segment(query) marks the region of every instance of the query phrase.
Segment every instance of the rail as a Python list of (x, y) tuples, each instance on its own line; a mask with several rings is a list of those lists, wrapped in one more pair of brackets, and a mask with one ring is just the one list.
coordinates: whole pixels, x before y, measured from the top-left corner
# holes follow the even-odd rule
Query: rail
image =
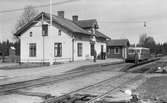
[[(57, 103), (57, 101), (61, 101), (60, 100), (65, 98), (68, 97), (68, 96), (78, 92), (79, 91), (86, 89), (90, 87), (96, 86), (97, 85), (101, 83), (105, 83), (106, 81), (110, 81), (112, 79), (119, 78), (125, 75), (126, 74), (128, 73), (124, 72), (120, 75), (115, 77), (112, 77), (103, 81), (96, 83), (95, 84), (84, 87), (77, 90), (75, 90), (66, 94), (65, 94), (61, 96), (48, 99), (41, 103)], [(103, 94), (100, 95), (95, 97), (96, 98), (91, 99), (85, 103), (93, 103), (107, 96), (109, 95), (107, 94), (109, 94), (116, 89), (119, 89), (120, 87), (120, 91), (122, 86), (122, 85), (126, 83), (124, 82), (119, 85), (114, 87), (113, 87), (108, 91)], [(154, 59), (152, 60), (146, 61), (139, 64), (133, 64), (128, 66), (123, 69), (126, 69), (127, 70), (132, 68), (135, 67), (148, 63), (153, 62), (157, 60), (160, 60), (158, 59)], [(139, 75), (134, 78), (141, 77), (142, 77), (142, 74), (139, 74)], [(128, 81), (125, 82), (129, 82), (135, 79), (133, 78)]]

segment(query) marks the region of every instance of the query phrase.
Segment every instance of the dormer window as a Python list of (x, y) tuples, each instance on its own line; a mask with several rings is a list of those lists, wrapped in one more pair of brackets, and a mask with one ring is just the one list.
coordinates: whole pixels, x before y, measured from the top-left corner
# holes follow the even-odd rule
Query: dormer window
[(42, 36), (48, 36), (48, 25), (47, 24), (43, 24), (42, 27)]
[(29, 36), (32, 37), (32, 32), (31, 33), (30, 31)]
[(58, 35), (61, 36), (61, 30), (58, 30)]

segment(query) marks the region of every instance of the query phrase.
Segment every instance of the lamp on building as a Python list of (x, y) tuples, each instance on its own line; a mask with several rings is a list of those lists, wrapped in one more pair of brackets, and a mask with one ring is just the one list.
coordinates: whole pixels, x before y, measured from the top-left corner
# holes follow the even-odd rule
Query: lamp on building
[(94, 34), (91, 39), (92, 43), (95, 44), (96, 40), (96, 38)]
[(95, 44), (96, 41), (95, 30), (96, 32), (95, 27), (96, 27), (94, 23), (91, 30), (92, 35), (91, 38), (91, 43)]

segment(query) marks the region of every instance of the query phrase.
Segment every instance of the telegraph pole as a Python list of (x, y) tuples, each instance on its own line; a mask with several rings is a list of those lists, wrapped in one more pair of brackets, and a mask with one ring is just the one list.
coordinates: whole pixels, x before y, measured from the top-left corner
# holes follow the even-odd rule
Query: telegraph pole
[[(52, 13), (53, 13), (52, 8), (52, 0), (50, 0), (50, 27), (49, 25), (50, 29), (50, 33), (52, 33), (52, 20), (53, 22)], [(50, 56), (49, 54), (50, 58), (50, 59), (49, 62), (50, 60), (50, 65), (53, 65), (53, 57), (52, 59), (53, 56), (51, 51), (49, 52)]]
[(52, 0), (50, 0), (50, 24), (52, 28)]
[[(44, 66), (45, 58), (45, 46), (44, 35), (44, 31), (42, 29), (42, 33), (43, 43), (43, 64)], [(41, 26), (43, 26), (44, 20), (43, 13), (42, 16)]]

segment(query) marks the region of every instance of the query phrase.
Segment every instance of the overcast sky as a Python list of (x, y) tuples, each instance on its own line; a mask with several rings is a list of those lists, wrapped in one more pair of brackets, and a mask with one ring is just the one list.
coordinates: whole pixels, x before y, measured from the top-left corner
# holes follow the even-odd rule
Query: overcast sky
[[(97, 19), (100, 29), (100, 31), (111, 37), (112, 39), (116, 39), (125, 38), (129, 39), (131, 43), (137, 43), (140, 35), (144, 33), (145, 33), (146, 30), (148, 35), (154, 37), (154, 38), (158, 43), (167, 42), (167, 0), (71, 0), (72, 2), (61, 5), (57, 5), (53, 7), (53, 11), (56, 15), (56, 11), (60, 10), (64, 10), (65, 12), (65, 17), (71, 19), (72, 14), (73, 15), (78, 15), (80, 20), (81, 19)], [(21, 14), (24, 11), (18, 11), (16, 12), (4, 13), (0, 13), (0, 40), (10, 39), (11, 41), (12, 36), (12, 32), (14, 29), (15, 24), (18, 18)], [(23, 8), (28, 5), (33, 5), (31, 6), (39, 5), (48, 4), (50, 0), (0, 0), (0, 11), (7, 10), (22, 8)], [(45, 11), (48, 12), (50, 8), (40, 8), (37, 10), (41, 11)], [(53, 0), (54, 3), (59, 2), (66, 1), (68, 0)], [(144, 27), (144, 21), (148, 22), (147, 23), (147, 27), (145, 31)]]

